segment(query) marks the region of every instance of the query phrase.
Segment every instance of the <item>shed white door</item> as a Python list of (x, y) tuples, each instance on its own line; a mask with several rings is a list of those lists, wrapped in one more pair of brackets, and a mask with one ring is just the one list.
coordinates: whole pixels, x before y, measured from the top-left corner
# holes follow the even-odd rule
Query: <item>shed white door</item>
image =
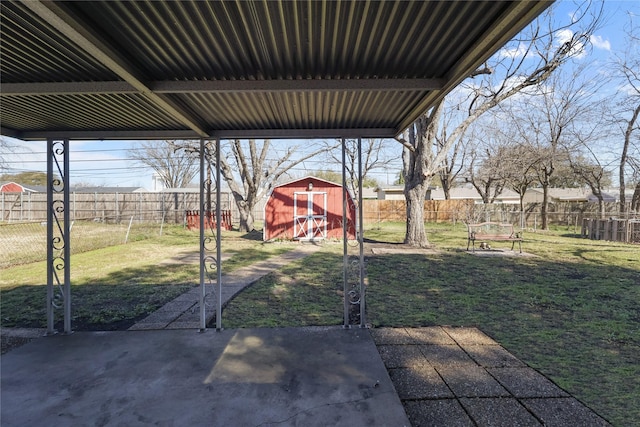
[(326, 238), (327, 228), (327, 192), (294, 192), (294, 239), (299, 240), (313, 240)]

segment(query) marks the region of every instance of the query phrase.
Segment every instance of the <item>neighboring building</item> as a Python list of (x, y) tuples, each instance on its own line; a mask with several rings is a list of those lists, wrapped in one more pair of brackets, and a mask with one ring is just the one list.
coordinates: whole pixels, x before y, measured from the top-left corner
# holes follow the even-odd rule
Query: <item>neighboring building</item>
[[(548, 203), (555, 203), (565, 202), (576, 203), (587, 203), (585, 202), (598, 203), (598, 198), (589, 189), (583, 188), (548, 188)], [(523, 200), (525, 204), (534, 203), (542, 203), (543, 199), (543, 188), (530, 188), (525, 193)], [(613, 191), (603, 193), (604, 202), (614, 202), (618, 201), (618, 193), (614, 193)]]
[(375, 188), (363, 187), (362, 192), (362, 199), (377, 199), (378, 196)]
[(73, 193), (101, 193), (105, 194), (112, 193), (145, 193), (149, 191), (142, 187), (116, 187), (98, 186), (96, 187), (71, 187), (70, 190)]
[[(483, 203), (482, 198), (476, 189), (472, 187), (455, 187), (450, 189), (450, 200), (472, 200), (476, 203)], [(495, 198), (493, 203), (500, 204), (519, 204), (520, 199), (518, 194), (511, 190), (507, 189), (503, 189), (503, 191)], [(439, 187), (429, 188), (427, 192), (427, 200), (445, 200), (444, 190)]]
[(393, 185), (395, 186), (381, 187), (377, 187), (375, 190), (377, 194), (377, 200), (405, 200), (404, 191), (404, 185)]
[[(264, 227), (263, 236), (265, 241), (279, 239), (310, 241), (326, 239), (343, 239), (342, 221), (343, 217), (343, 187), (339, 184), (313, 177), (306, 177), (274, 187), (267, 200), (264, 211)], [(351, 194), (347, 190), (347, 239), (355, 239), (356, 227), (356, 211)]]
[[(148, 191), (145, 188), (139, 187), (112, 187), (99, 186), (95, 187), (70, 187), (70, 193), (143, 193)], [(7, 182), (3, 183), (0, 183), (0, 193), (47, 193), (47, 187), (45, 186), (35, 185), (27, 186), (13, 182)]]
[(24, 186), (15, 182), (4, 182), (0, 184), (0, 193), (29, 193), (46, 192), (46, 186)]
[[(450, 200), (472, 200), (476, 203), (482, 203), (482, 198), (475, 188), (471, 187), (455, 187), (450, 190)], [(404, 191), (404, 186), (400, 185), (398, 186), (391, 186), (383, 188), (379, 187), (376, 189), (379, 200), (405, 200)], [(519, 195), (509, 189), (505, 189), (495, 200), (494, 203), (515, 204), (519, 204)], [(440, 187), (429, 187), (426, 192), (425, 196), (425, 200), (445, 200), (444, 190)]]

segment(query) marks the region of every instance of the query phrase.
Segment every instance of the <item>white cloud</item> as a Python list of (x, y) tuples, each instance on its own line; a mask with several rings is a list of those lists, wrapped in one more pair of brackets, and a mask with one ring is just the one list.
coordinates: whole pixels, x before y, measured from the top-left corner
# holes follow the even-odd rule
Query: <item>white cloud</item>
[[(563, 29), (555, 33), (556, 41), (556, 46), (560, 46), (568, 42), (572, 41), (574, 37), (574, 33), (569, 29)], [(574, 45), (569, 53), (570, 56), (574, 58), (580, 59), (586, 56), (585, 45), (581, 40), (577, 40), (579, 41), (574, 41)]]
[(611, 49), (611, 45), (609, 41), (605, 39), (601, 36), (595, 35), (591, 35), (590, 37), (590, 41), (593, 45), (594, 47), (605, 50), (610, 51)]
[(620, 93), (622, 93), (628, 96), (638, 96), (639, 94), (638, 88), (637, 88), (630, 84), (626, 84), (624, 85), (620, 85), (616, 87), (616, 90)]
[(571, 23), (574, 23), (578, 21), (580, 17), (580, 15), (577, 10), (568, 14)]
[(511, 46), (503, 48), (497, 53), (500, 58), (509, 58), (514, 59), (521, 58), (528, 55), (527, 48), (526, 44), (521, 43), (517, 46)]
[(571, 40), (572, 39), (574, 34), (572, 30), (568, 29), (564, 29), (556, 32), (556, 37), (559, 45), (567, 42)]

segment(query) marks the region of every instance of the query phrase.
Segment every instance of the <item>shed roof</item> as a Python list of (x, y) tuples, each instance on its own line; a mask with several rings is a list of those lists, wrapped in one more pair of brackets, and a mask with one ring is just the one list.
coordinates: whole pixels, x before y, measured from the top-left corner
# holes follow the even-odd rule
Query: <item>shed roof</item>
[(480, 65), (552, 2), (548, 1), (440, 1), (349, 0), (271, 1), (243, 0), (211, 1), (25, 1), (1, 1), (0, 77), (2, 85), (0, 108), (2, 134), (27, 140), (50, 138), (92, 139), (227, 138), (394, 137)]
[(284, 182), (274, 185), (274, 188), (282, 187), (287, 186), (301, 182), (308, 182), (309, 180), (313, 180), (317, 182), (321, 182), (331, 186), (342, 187), (342, 184), (316, 177), (311, 175), (306, 176), (301, 178), (297, 178)]

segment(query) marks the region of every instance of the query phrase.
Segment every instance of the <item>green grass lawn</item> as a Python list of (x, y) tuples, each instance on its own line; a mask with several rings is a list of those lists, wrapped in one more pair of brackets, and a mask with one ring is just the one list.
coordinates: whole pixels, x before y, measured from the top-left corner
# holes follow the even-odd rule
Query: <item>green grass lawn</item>
[[(162, 235), (135, 242), (80, 253), (71, 256), (72, 330), (123, 330), (199, 283), (199, 268), (197, 256), (189, 262), (180, 261), (187, 255), (199, 253), (199, 233), (186, 230), (180, 227), (168, 227)], [(46, 262), (36, 262), (0, 270), (0, 310), (2, 327), (46, 328)], [(293, 245), (263, 245), (256, 233), (245, 235), (237, 232), (225, 231), (223, 235), (223, 247), (229, 258), (223, 261), (223, 270), (227, 272), (290, 250)], [(63, 321), (62, 310), (56, 310), (55, 315), (56, 327), (60, 329)]]
[[(466, 252), (466, 233), (462, 225), (455, 227), (448, 225), (428, 225), (429, 238), (435, 247), (435, 253), (419, 254), (367, 255), (367, 322), (374, 327), (448, 325), (478, 327), (528, 364), (539, 370), (616, 425), (633, 425), (640, 417), (640, 250), (637, 246), (608, 242), (586, 240), (568, 235), (568, 230), (539, 233), (526, 233), (523, 250), (536, 257), (488, 257), (474, 256)], [(266, 277), (229, 304), (223, 316), (224, 327), (324, 325), (342, 324), (342, 245), (327, 245), (322, 251)], [(368, 230), (365, 234), (367, 240), (402, 242), (404, 225), (392, 224), (385, 228)], [(510, 249), (510, 243), (492, 243), (494, 249)]]
[[(427, 253), (378, 255), (366, 251), (367, 291), (367, 320), (373, 327), (449, 325), (478, 327), (522, 360), (540, 371), (617, 426), (635, 425), (640, 416), (640, 247), (633, 245), (587, 240), (569, 235), (574, 229), (558, 229), (551, 232), (525, 233), (524, 251), (535, 256), (501, 257), (474, 256), (466, 252), (466, 233), (462, 224), (428, 224), (427, 231), (435, 250)], [(168, 230), (161, 236), (72, 256), (73, 329), (123, 329), (198, 282), (198, 265), (171, 261), (198, 250), (198, 234), (177, 228)], [(225, 328), (270, 326), (342, 325), (342, 245), (328, 243), (319, 252), (268, 275), (244, 291), (225, 308), (222, 321)], [(0, 279), (2, 326), (44, 326), (45, 263), (35, 263), (1, 270)], [(290, 250), (291, 244), (263, 244), (258, 233), (247, 235), (227, 231), (223, 236), (223, 253), (233, 255), (222, 264), (226, 272)], [(366, 230), (367, 249), (378, 241), (396, 243), (403, 241), (404, 224), (393, 223)], [(495, 249), (510, 249), (510, 243), (492, 243)]]

